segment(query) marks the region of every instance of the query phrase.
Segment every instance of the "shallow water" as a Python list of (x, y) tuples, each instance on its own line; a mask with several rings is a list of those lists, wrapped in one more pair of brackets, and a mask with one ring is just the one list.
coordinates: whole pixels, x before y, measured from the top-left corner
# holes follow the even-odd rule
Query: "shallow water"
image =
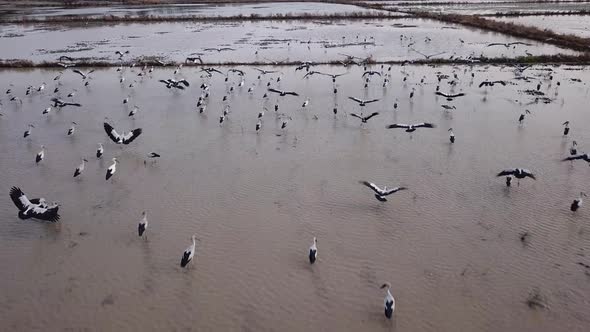
[[(556, 68), (552, 85), (543, 66), (525, 70), (530, 82), (516, 81), (511, 67), (395, 67), (391, 71), (391, 84), (384, 89), (376, 76), (363, 90), (362, 68), (316, 67), (320, 72), (349, 73), (337, 79), (338, 94), (334, 96), (329, 77), (302, 78), (303, 74), (287, 67), (269, 68), (283, 71), (279, 84), (271, 73), (258, 82), (256, 70), (246, 67), (245, 85), (229, 95), (228, 88), (240, 81), (233, 75), (227, 84), (221, 75), (203, 79), (195, 68), (183, 68), (180, 75), (192, 83), (187, 91), (168, 90), (156, 80), (172, 77), (172, 69), (157, 69), (142, 80), (127, 68), (123, 87), (114, 69), (95, 71), (88, 88), (69, 70), (62, 75), (62, 96), (75, 89), (82, 108), (65, 108), (42, 117), (55, 85), (53, 70), (2, 71), (2, 89), (10, 87), (23, 101), (22, 107), (8, 101), (3, 93), (0, 123), (0, 182), (4, 193), (0, 201), (0, 266), (0, 322), (8, 330), (200, 330), (301, 331), (310, 329), (352, 331), (585, 331), (588, 327), (590, 279), (578, 262), (590, 263), (589, 209), (585, 206), (572, 215), (568, 205), (588, 184), (590, 166), (560, 162), (574, 138), (583, 152), (590, 146), (588, 101), (590, 68)], [(62, 220), (56, 224), (19, 220), (7, 193), (11, 185), (19, 185), (30, 196), (60, 201)], [(134, 142), (122, 148), (109, 142), (101, 126), (105, 116), (120, 130), (142, 127), (145, 132)], [(509, 189), (494, 175), (505, 167), (527, 167), (537, 174), (537, 182), (527, 179)], [(356, 181), (366, 179), (380, 184), (409, 186), (382, 203)], [(459, 83), (454, 89), (444, 80), (440, 90), (467, 93), (452, 103), (434, 95), (437, 72), (458, 75)], [(364, 112), (382, 112), (363, 126), (347, 113), (360, 110), (347, 96), (382, 99), (365, 107)], [(383, 291), (377, 288), (386, 280), (392, 283), (397, 305), (394, 321), (383, 318)], [(385, 129), (386, 123), (425, 121), (437, 123), (436, 129), (420, 129), (413, 134)], [(265, 113), (261, 133), (255, 133), (256, 115), (263, 108), (279, 103), (281, 112), (292, 117), (285, 132), (280, 129), (281, 121), (272, 110)], [(194, 232), (199, 238), (196, 257), (187, 270), (179, 268), (179, 259)], [(518, 91), (535, 88), (539, 81), (553, 103), (524, 105), (533, 98)], [(210, 82), (211, 94), (206, 112), (199, 114), (195, 108), (200, 82)], [(260, 98), (270, 78), (273, 86), (298, 91), (302, 96)], [(534, 288), (547, 298), (549, 309), (530, 310), (524, 302)], [(319, 262), (310, 267), (306, 252), (313, 236), (318, 236)], [(142, 210), (148, 210), (147, 239), (137, 238), (136, 228)], [(503, 79), (519, 84), (478, 89), (483, 79)], [(26, 85), (49, 82), (46, 92), (24, 97)], [(121, 160), (112, 182), (103, 179), (112, 156)], [(71, 178), (81, 156), (90, 159), (80, 180)], [(121, 100), (130, 95), (130, 104), (142, 107), (133, 120)], [(41, 143), (47, 146), (47, 158), (38, 166), (33, 161)], [(153, 150), (163, 156), (157, 163), (144, 165), (145, 155)], [(227, 104), (232, 110), (223, 126), (218, 125), (218, 116)], [(105, 143), (105, 157), (98, 161), (94, 156), (97, 142)], [(21, 138), (28, 122), (37, 125), (30, 139)], [(521, 127), (516, 120), (525, 108), (532, 110)], [(572, 122), (569, 138), (561, 135), (564, 120)], [(79, 124), (73, 137), (65, 136), (72, 120)], [(529, 245), (521, 244), (518, 233), (529, 231)], [(447, 128), (453, 127), (457, 140), (453, 146), (449, 142)], [(453, 112), (442, 111), (441, 104), (456, 105)], [(305, 110), (299, 107), (307, 97), (311, 102)], [(247, 90), (253, 83), (256, 90), (251, 96)], [(135, 89), (126, 85), (136, 79)], [(336, 103), (340, 113), (331, 114)], [(415, 89), (413, 102), (407, 97)]]
[(517, 12), (523, 12), (527, 13), (536, 12), (564, 12), (573, 11), (590, 10), (590, 2), (581, 1), (579, 2), (563, 2), (553, 1), (530, 3), (520, 3), (517, 1), (491, 1), (499, 3), (489, 3), (490, 1), (486, 0), (484, 1), (477, 1), (469, 2), (461, 1), (451, 4), (441, 4), (423, 3), (417, 2), (414, 4), (399, 5), (394, 2), (384, 8), (390, 9), (397, 9), (405, 11), (425, 11), (451, 13), (469, 15), (478, 15), (502, 13)]
[[(327, 20), (309, 21), (235, 22), (132, 24), (69, 26), (51, 24), (21, 25), (8, 25), (3, 27), (0, 37), (0, 59), (26, 59), (34, 61), (56, 61), (62, 54), (77, 58), (90, 58), (112, 61), (119, 60), (116, 51), (130, 51), (131, 58), (139, 60), (140, 56), (155, 56), (166, 60), (183, 61), (191, 52), (203, 53), (204, 62), (229, 62), (322, 61), (343, 59), (342, 53), (364, 58), (369, 57), (380, 61), (425, 59), (418, 51), (433, 58), (466, 58), (471, 56), (504, 57), (557, 54), (578, 54), (577, 52), (533, 41), (529, 41), (500, 34), (422, 19), (333, 21)], [(526, 42), (532, 44), (510, 47), (487, 47), (487, 43), (512, 42)], [(230, 47), (236, 50), (217, 52), (204, 49)]]
[(264, 16), (283, 14), (298, 14), (311, 13), (323, 15), (359, 12), (366, 13), (379, 11), (346, 4), (302, 2), (286, 3), (233, 4), (184, 4), (153, 6), (124, 6), (68, 8), (60, 7), (41, 7), (33, 8), (13, 7), (9, 5), (0, 6), (0, 8), (9, 14), (2, 16), (6, 19), (37, 18), (49, 17), (53, 18), (73, 15), (80, 16), (97, 17), (106, 15), (111, 16), (149, 16), (166, 17), (199, 16), (209, 17), (214, 16), (236, 16), (241, 15), (248, 16), (253, 14)]
[(553, 15), (549, 16), (533, 16), (515, 17), (493, 18), (491, 19), (509, 22), (530, 26), (534, 26), (541, 29), (549, 29), (557, 33), (566, 34), (570, 34), (586, 38), (590, 38), (590, 16), (579, 16), (575, 15), (567, 16), (558, 16)]

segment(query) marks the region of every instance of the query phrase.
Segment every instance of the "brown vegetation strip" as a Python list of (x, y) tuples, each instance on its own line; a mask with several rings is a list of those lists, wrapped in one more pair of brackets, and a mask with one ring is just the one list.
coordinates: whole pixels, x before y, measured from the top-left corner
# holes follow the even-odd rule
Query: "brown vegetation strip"
[(414, 14), (418, 17), (438, 20), (445, 22), (458, 24), (483, 29), (517, 37), (543, 42), (554, 45), (583, 52), (590, 52), (590, 38), (585, 38), (567, 34), (559, 34), (549, 30), (544, 30), (537, 28), (513, 23), (497, 21), (488, 19), (478, 16), (468, 15), (418, 12)]
[(484, 14), (477, 15), (484, 17), (511, 17), (534, 16), (566, 16), (579, 15), (581, 16), (586, 15), (590, 15), (590, 10), (581, 10), (577, 11), (544, 11), (528, 12), (514, 11), (502, 13)]
[(545, 4), (550, 3), (560, 4), (565, 3), (584, 3), (589, 1), (587, 0), (555, 0), (551, 1), (543, 0), (531, 0), (521, 1), (515, 2), (514, 0), (500, 1), (491, 1), (471, 2), (467, 2), (459, 0), (455, 1), (427, 1), (413, 2), (409, 1), (401, 2), (397, 2), (381, 3), (378, 1), (370, 1), (356, 5), (369, 4), (367, 5), (377, 7), (398, 6), (407, 6), (414, 7), (418, 5), (421, 6), (447, 6), (451, 5), (460, 6), (468, 6), (472, 4), (477, 5), (493, 5), (512, 4), (516, 3), (521, 4), (536, 4), (541, 3)]
[[(590, 65), (590, 53), (586, 53), (581, 55), (551, 55), (531, 56), (511, 58), (489, 58), (483, 57), (470, 60), (466, 59), (423, 59), (410, 61), (406, 60), (378, 61), (371, 60), (367, 63), (371, 65), (378, 64), (403, 65), (441, 65), (445, 64), (472, 65), (490, 64), (503, 65), (530, 64), (559, 64), (582, 65)], [(296, 66), (302, 63), (298, 61), (283, 62), (278, 64), (269, 62), (250, 62), (229, 61), (225, 62), (209, 62), (201, 64), (188, 63), (183, 66), (192, 67), (231, 66)], [(0, 68), (56, 68), (63, 69), (60, 63), (47, 61), (38, 63), (33, 62), (29, 60), (0, 60)], [(86, 60), (76, 61), (76, 65), (69, 68), (95, 67), (119, 67), (122, 63), (116, 62)], [(168, 62), (164, 64), (156, 60), (150, 60), (138, 61), (138, 65), (144, 65), (158, 67), (175, 67), (181, 63)], [(316, 62), (315, 65), (333, 65), (342, 66), (341, 60), (330, 60), (328, 61)], [(132, 62), (123, 63), (124, 66), (130, 66)]]
[(0, 23), (9, 24), (62, 23), (83, 23), (116, 22), (128, 23), (161, 22), (212, 21), (260, 21), (283, 20), (317, 20), (321, 19), (340, 20), (367, 19), (400, 18), (406, 18), (407, 16), (396, 15), (389, 12), (372, 13), (358, 12), (350, 13), (318, 14), (311, 13), (262, 15), (254, 14), (249, 15), (223, 16), (138, 16), (120, 16), (110, 15), (90, 17), (86, 16), (69, 16), (47, 17), (40, 18), (36, 17), (25, 17), (17, 19), (0, 20)]

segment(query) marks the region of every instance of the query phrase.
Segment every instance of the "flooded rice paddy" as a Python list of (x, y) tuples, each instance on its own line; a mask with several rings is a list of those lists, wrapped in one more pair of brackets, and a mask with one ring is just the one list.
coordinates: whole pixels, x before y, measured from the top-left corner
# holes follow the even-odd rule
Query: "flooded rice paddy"
[[(246, 67), (243, 87), (237, 75), (204, 77), (198, 68), (184, 68), (175, 76), (191, 82), (186, 91), (168, 89), (157, 80), (174, 77), (170, 67), (139, 77), (139, 68), (116, 72), (115, 68), (95, 71), (85, 88), (80, 76), (67, 69), (61, 75), (58, 96), (83, 104), (80, 108), (67, 107), (42, 115), (54, 94), (56, 70), (2, 70), (2, 87), (23, 99), (21, 105), (1, 96), (0, 139), (0, 181), (4, 195), (0, 202), (1, 281), (0, 320), (6, 330), (144, 330), (301, 331), (310, 329), (352, 331), (586, 331), (589, 324), (590, 275), (579, 263), (590, 264), (589, 208), (572, 213), (568, 206), (587, 186), (590, 170), (585, 162), (561, 162), (574, 139), (582, 152), (590, 147), (588, 100), (590, 71), (587, 67), (532, 67), (516, 77), (514, 68), (487, 66), (396, 66), (368, 67), (391, 77), (388, 87), (375, 75), (364, 89), (363, 67), (312, 67), (322, 72), (347, 74), (336, 79), (337, 94), (329, 77), (314, 75), (306, 79), (292, 67), (263, 67), (280, 73), (260, 75), (253, 67)], [(19, 219), (7, 192), (15, 184), (31, 196), (60, 201), (61, 222), (54, 224)], [(110, 143), (101, 126), (106, 116), (117, 129), (143, 128), (143, 135), (126, 147)], [(529, 167), (538, 177), (509, 188), (494, 174), (508, 167)], [(380, 203), (358, 180), (409, 187)], [(393, 321), (383, 318), (381, 282), (390, 281), (397, 305)], [(187, 270), (177, 264), (193, 233), (200, 238), (195, 259)], [(433, 121), (438, 127), (409, 133), (384, 127), (394, 122), (411, 123)], [(201, 83), (210, 84), (207, 108), (201, 115), (195, 105)], [(271, 95), (262, 99), (268, 81), (277, 88), (298, 91), (300, 97)], [(311, 267), (307, 261), (307, 250), (314, 235), (318, 237), (319, 261)], [(146, 238), (137, 238), (136, 224), (146, 209), (150, 223)], [(547, 308), (530, 309), (525, 302), (532, 292), (540, 293)], [(112, 181), (104, 181), (105, 169), (115, 155), (121, 161)], [(363, 125), (348, 112), (381, 113)], [(434, 94), (438, 85), (443, 92), (466, 93), (452, 102)], [(71, 177), (82, 156), (90, 161), (79, 179)], [(362, 109), (347, 96), (380, 99)], [(24, 96), (26, 86), (48, 83), (45, 91)], [(485, 79), (507, 81), (507, 86), (477, 87)], [(36, 166), (34, 158), (42, 143), (47, 147), (45, 160)], [(105, 144), (105, 156), (99, 160), (93, 156), (98, 142)], [(544, 99), (524, 93), (540, 84)], [(261, 130), (256, 133), (257, 113), (266, 107)], [(224, 107), (231, 106), (228, 118), (220, 127), (218, 120)], [(163, 155), (157, 162), (143, 161), (152, 150)], [(563, 121), (571, 122), (570, 136), (562, 137)], [(531, 111), (522, 126), (516, 121), (526, 108)], [(78, 124), (74, 136), (65, 135), (73, 120)], [(133, 119), (126, 116), (134, 104), (141, 108)], [(28, 124), (35, 124), (31, 137), (22, 138)], [(448, 128), (453, 127), (457, 141), (449, 144)], [(286, 116), (291, 118), (286, 129), (279, 129)], [(444, 104), (456, 107), (450, 112), (440, 107)], [(529, 234), (525, 243), (519, 239), (525, 231)]]
[[(126, 24), (61, 25), (49, 24), (21, 25), (5, 25), (0, 36), (0, 59), (28, 59), (35, 62), (54, 61), (63, 55), (79, 58), (118, 61), (117, 51), (130, 51), (131, 57), (148, 56), (157, 57), (167, 61), (183, 61), (191, 53), (201, 53), (204, 62), (242, 62), (309, 61), (318, 62), (343, 59), (342, 53), (364, 58), (369, 57), (376, 61), (413, 60), (431, 58), (507, 57), (532, 55), (577, 54), (577, 52), (542, 43), (485, 31), (420, 19), (379, 20), (337, 21), (326, 20), (289, 22), (285, 21), (188, 23)], [(522, 42), (528, 45), (498, 46), (489, 47), (488, 43), (501, 43)], [(206, 48), (232, 48), (219, 52)]]
[(564, 15), (562, 16), (557, 15), (545, 16), (540, 15), (538, 16), (510, 17), (496, 18), (490, 18), (492, 19), (507, 22), (515, 23), (528, 26), (533, 26), (542, 29), (548, 29), (561, 34), (570, 34), (586, 38), (590, 38), (590, 15), (584, 16), (573, 15), (569, 16)]
[(32, 10), (26, 7), (13, 6), (6, 4), (0, 7), (4, 12), (3, 19), (41, 18), (78, 17), (87, 17), (91, 18), (104, 16), (127, 17), (141, 17), (145, 16), (158, 17), (179, 17), (186, 16), (197, 17), (201, 16), (205, 17), (218, 16), (225, 17), (258, 15), (264, 16), (292, 14), (297, 15), (308, 13), (323, 15), (379, 12), (376, 10), (368, 9), (354, 5), (331, 3), (289, 2), (287, 3), (255, 3), (233, 4), (188, 4), (129, 6), (123, 5), (103, 7), (92, 7), (70, 8), (55, 6), (39, 7)]
[(400, 4), (395, 2), (377, 2), (384, 3), (384, 9), (391, 9), (403, 11), (418, 11), (439, 12), (449, 14), (480, 15), (516, 12), (528, 13), (543, 12), (555, 12), (586, 11), (590, 10), (590, 1), (541, 1), (532, 3), (529, 1), (487, 1), (480, 1), (458, 1), (454, 3), (450, 3), (445, 1), (430, 1), (420, 2), (404, 1)]

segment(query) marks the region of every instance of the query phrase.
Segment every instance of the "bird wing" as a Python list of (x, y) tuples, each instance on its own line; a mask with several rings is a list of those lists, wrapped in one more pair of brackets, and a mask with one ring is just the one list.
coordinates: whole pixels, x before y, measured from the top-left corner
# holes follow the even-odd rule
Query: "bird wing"
[(494, 46), (505, 46), (505, 44), (503, 43), (491, 43), (487, 45), (487, 47)]
[(358, 182), (368, 187), (378, 194), (381, 195), (383, 194), (383, 190), (373, 183), (366, 181), (360, 181)]
[(379, 115), (379, 112), (375, 112), (366, 117), (363, 119), (366, 121), (377, 115)]
[(483, 86), (491, 85), (490, 84), (490, 82), (486, 81), (484, 81), (480, 83), (478, 87), (481, 88)]
[(408, 188), (404, 187), (396, 187), (392, 188), (387, 190), (388, 191), (383, 192), (383, 195), (389, 195), (401, 190), (405, 190)]
[(119, 144), (119, 140), (121, 137), (111, 125), (105, 122), (104, 125), (104, 127), (105, 131), (111, 140), (116, 143)]
[(278, 93), (282, 93), (282, 91), (272, 88), (269, 88), (268, 91)]
[(450, 96), (442, 92), (438, 91), (434, 93), (437, 95), (444, 96), (444, 97), (448, 97)]
[(374, 102), (379, 101), (379, 99), (371, 99), (373, 100), (369, 100), (365, 101), (365, 105), (366, 104)]
[(299, 96), (299, 94), (295, 92), (283, 92), (286, 94), (297, 96)]
[(410, 127), (409, 125), (405, 124), (390, 124), (392, 125), (388, 125), (386, 128), (390, 129), (399, 128), (406, 128), (406, 129)]
[(516, 170), (514, 169), (506, 169), (508, 170), (504, 170), (497, 174), (498, 177), (503, 176), (513, 175), (514, 174)]
[(347, 97), (350, 99), (359, 103), (363, 102), (362, 100), (354, 97)]
[(84, 78), (86, 78), (86, 75), (79, 70), (77, 69), (73, 69), (73, 73), (74, 72), (80, 75)]
[(585, 155), (573, 155), (575, 156), (570, 156), (566, 158), (562, 159), (562, 161), (568, 161), (581, 159), (585, 159)]
[(522, 173), (526, 176), (536, 180), (536, 178), (532, 172), (530, 170), (526, 169), (522, 169)]
[(58, 215), (59, 206), (56, 205), (51, 207), (46, 207), (48, 206), (43, 207), (39, 205), (32, 205), (32, 209), (28, 210), (27, 215), (37, 219), (44, 220), (52, 222), (57, 222), (60, 218), (59, 213)]
[(17, 207), (20, 211), (24, 211), (32, 205), (32, 204), (20, 188), (16, 187), (12, 187), (10, 191), (10, 196), (12, 200)]
[(354, 113), (350, 113), (351, 116), (356, 117), (360, 119), (362, 119), (362, 117)]
[(128, 144), (132, 142), (134, 140), (142, 133), (142, 129), (141, 128), (137, 128), (128, 133), (127, 133), (122, 137), (123, 139), (123, 144)]
[(417, 128), (421, 127), (430, 128), (435, 128), (435, 125), (431, 123), (416, 123), (418, 124), (414, 124), (413, 127)]
[(63, 106), (72, 106), (81, 107), (82, 105), (78, 103), (75, 103), (65, 102), (64, 101)]
[(181, 80), (178, 82), (181, 83), (185, 85), (186, 87), (190, 86), (189, 82), (185, 79)]
[(466, 95), (463, 93), (460, 93), (456, 94), (447, 96), (450, 98), (453, 98), (462, 96)]
[(498, 83), (504, 86), (506, 86), (506, 82), (499, 80), (500, 81), (495, 81), (492, 83)]

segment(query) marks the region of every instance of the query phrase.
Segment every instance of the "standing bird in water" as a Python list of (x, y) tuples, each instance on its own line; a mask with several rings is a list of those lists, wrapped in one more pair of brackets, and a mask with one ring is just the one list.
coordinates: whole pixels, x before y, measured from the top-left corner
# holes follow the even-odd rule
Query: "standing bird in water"
[(45, 149), (44, 145), (41, 145), (41, 151), (38, 152), (36, 156), (36, 163), (37, 163), (41, 162), (44, 158), (45, 154)]
[(71, 136), (75, 131), (75, 125), (77, 125), (77, 123), (76, 122), (72, 122), (72, 126), (69, 129), (67, 133), (68, 136)]
[(142, 214), (142, 218), (139, 223), (138, 226), (138, 235), (141, 237), (147, 228), (148, 226), (147, 215), (145, 211), (143, 211)]
[(314, 264), (317, 258), (317, 239), (315, 236), (313, 239), (313, 242), (309, 249), (309, 260), (311, 264)]
[(566, 127), (564, 127), (563, 135), (566, 136), (567, 136), (570, 130), (569, 125), (569, 121), (566, 121), (562, 124)]
[(577, 154), (577, 143), (578, 142), (574, 141), (573, 140), (572, 145), (569, 152), (570, 152), (570, 155), (573, 156)]
[(104, 149), (102, 143), (98, 143), (98, 147), (96, 152), (96, 156), (97, 158), (101, 158), (101, 157), (104, 153)]
[(379, 288), (383, 289), (386, 288), (387, 290), (384, 302), (384, 310), (385, 316), (389, 319), (391, 319), (394, 311), (395, 309), (395, 300), (390, 291), (391, 286), (390, 284), (386, 282)]
[(518, 120), (520, 125), (521, 123), (522, 125), (522, 121), (523, 122), (525, 118), (525, 114), (531, 114), (531, 113), (529, 110), (525, 110), (525, 113), (521, 114)]
[(582, 206), (583, 201), (582, 197), (586, 197), (587, 195), (583, 192), (581, 192), (579, 198), (575, 199), (572, 203), (570, 207), (571, 211), (577, 211), (578, 208)]
[(181, 261), (180, 266), (182, 267), (186, 267), (189, 262), (193, 259), (195, 251), (196, 240), (196, 236), (194, 234), (192, 237), (192, 245), (189, 246), (184, 252)]
[(25, 138), (31, 135), (31, 133), (32, 129), (30, 128), (35, 128), (34, 125), (30, 124), (29, 125), (29, 129), (24, 132), (23, 137)]
[(77, 176), (81, 175), (84, 170), (85, 166), (85, 162), (89, 162), (86, 159), (82, 158), (82, 162), (75, 170), (73, 177), (77, 177)]
[(453, 130), (454, 129), (450, 128), (447, 130), (450, 132), (449, 136), (450, 134), (449, 139), (452, 144), (453, 143), (455, 142), (455, 136), (453, 132)]
[(116, 166), (118, 162), (117, 158), (112, 158), (113, 163), (112, 165), (108, 167), (105, 178), (105, 180), (108, 180), (113, 176), (116, 171)]

